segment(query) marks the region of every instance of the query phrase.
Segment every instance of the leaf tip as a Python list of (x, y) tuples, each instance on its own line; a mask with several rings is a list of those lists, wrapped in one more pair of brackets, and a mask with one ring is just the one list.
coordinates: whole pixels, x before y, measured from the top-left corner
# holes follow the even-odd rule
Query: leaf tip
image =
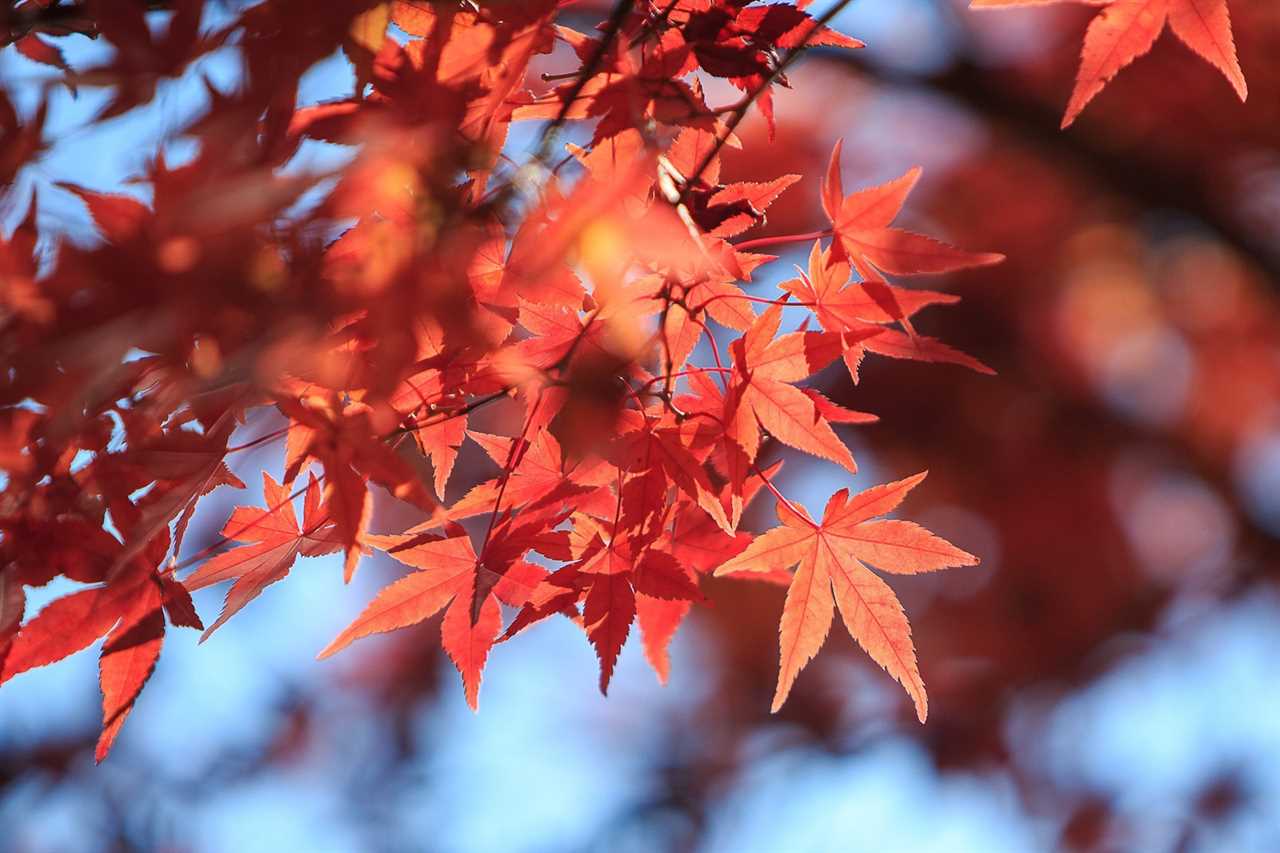
[(318, 653), (315, 658), (316, 661), (321, 661), (329, 658), (345, 647), (346, 643), (341, 643), (342, 638), (341, 636), (333, 641)]

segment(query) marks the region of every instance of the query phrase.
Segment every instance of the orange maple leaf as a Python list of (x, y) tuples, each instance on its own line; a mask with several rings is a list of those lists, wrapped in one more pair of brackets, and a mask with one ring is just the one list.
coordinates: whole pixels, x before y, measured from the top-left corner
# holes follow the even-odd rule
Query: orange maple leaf
[(892, 589), (866, 566), (867, 562), (886, 572), (912, 574), (977, 563), (978, 559), (910, 521), (870, 519), (893, 510), (927, 472), (873, 488), (852, 497), (843, 489), (830, 498), (820, 525), (779, 503), (778, 510), (782, 525), (756, 538), (746, 550), (721, 565), (714, 574), (779, 571), (799, 564), (788, 589), (780, 626), (780, 672), (771, 711), (777, 712), (784, 703), (799, 672), (823, 645), (837, 606), (849, 633), (869, 655), (905, 687), (923, 724), (927, 716), (927, 700), (906, 615)]

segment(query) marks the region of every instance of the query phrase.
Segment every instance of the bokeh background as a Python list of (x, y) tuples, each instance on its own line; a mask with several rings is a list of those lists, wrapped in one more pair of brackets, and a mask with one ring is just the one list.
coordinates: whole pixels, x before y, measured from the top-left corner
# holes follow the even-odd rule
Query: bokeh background
[[(106, 764), (91, 762), (100, 717), (94, 652), (19, 677), (0, 691), (0, 850), (5, 851), (748, 851), (1280, 851), (1280, 138), (1280, 7), (1271, 0), (1230, 0), (1236, 39), (1252, 97), (1242, 106), (1219, 75), (1166, 33), (1149, 56), (1121, 74), (1068, 133), (1058, 131), (1090, 6), (973, 13), (948, 0), (855, 2), (834, 24), (870, 45), (856, 54), (813, 51), (777, 95), (779, 134), (770, 146), (760, 124), (744, 123), (745, 155), (726, 155), (726, 179), (806, 174), (772, 209), (763, 235), (818, 229), (817, 181), (835, 138), (845, 137), (845, 187), (874, 184), (922, 163), (926, 171), (904, 221), (967, 248), (1005, 252), (1006, 264), (928, 284), (962, 295), (961, 305), (927, 313), (917, 325), (993, 365), (996, 378), (942, 366), (872, 359), (856, 389), (838, 369), (821, 377), (830, 394), (883, 420), (847, 433), (862, 466), (852, 483), (837, 467), (791, 459), (783, 488), (814, 509), (843, 484), (860, 488), (929, 468), (931, 477), (908, 501), (907, 514), (984, 559), (981, 567), (892, 580), (911, 617), (932, 706), (928, 725), (918, 726), (899, 688), (837, 631), (775, 717), (767, 713), (777, 666), (778, 589), (725, 580), (710, 584), (715, 609), (697, 613), (675, 640), (672, 683), (660, 687), (632, 638), (606, 700), (595, 691), (595, 656), (568, 620), (548, 621), (492, 654), (476, 715), (436, 643), (437, 622), (358, 645), (330, 662), (312, 658), (397, 570), (375, 559), (348, 588), (329, 559), (307, 560), (200, 648), (194, 632), (170, 633), (159, 668)], [(90, 121), (109, 93), (53, 94), (48, 153), (21, 180), (39, 189), (39, 222), (45, 233), (87, 244), (96, 238), (83, 206), (54, 181), (121, 193), (159, 147), (181, 159), (182, 129), (209, 106), (208, 89), (236, 86), (240, 56), (231, 44), (162, 87), (151, 105), (99, 125)], [(45, 69), (0, 50), (0, 83), (23, 111), (34, 110)], [(336, 55), (309, 73), (300, 98), (309, 103), (349, 92), (350, 68)], [(254, 503), (253, 491), (207, 499), (187, 541), (192, 552), (212, 540), (233, 503)], [(96, 62), (110, 47), (75, 36), (57, 40), (73, 66)], [(351, 155), (338, 147), (308, 142), (294, 168), (323, 168)], [(489, 475), (474, 447), (461, 458), (450, 492)], [(279, 475), (278, 451), (240, 459), (247, 483), (262, 466)], [(386, 500), (374, 527), (401, 530), (407, 520)], [(803, 246), (773, 265), (775, 283), (805, 258)], [(601, 19), (601, 3), (577, 4), (581, 30)], [(220, 589), (196, 599), (206, 619), (220, 607)], [(276, 426), (267, 416), (244, 428), (249, 438)], [(754, 507), (751, 524), (771, 524), (769, 506)], [(66, 590), (33, 591), (34, 607)]]

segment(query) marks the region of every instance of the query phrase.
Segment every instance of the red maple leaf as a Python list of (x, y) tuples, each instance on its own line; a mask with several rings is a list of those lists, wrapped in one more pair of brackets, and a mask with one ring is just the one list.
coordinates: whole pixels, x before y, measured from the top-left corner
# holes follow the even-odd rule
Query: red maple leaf
[(220, 533), (226, 539), (248, 543), (212, 557), (184, 580), (185, 589), (194, 591), (229, 580), (236, 581), (228, 591), (222, 612), (201, 637), (202, 643), (228, 619), (260, 594), (268, 586), (286, 577), (298, 556), (318, 556), (339, 551), (344, 547), (321, 499), (318, 480), (312, 475), (306, 488), (303, 524), (299, 527), (289, 490), (263, 472), (265, 509), (254, 507), (236, 507)]
[[(832, 262), (848, 260), (866, 283), (882, 280), (882, 273), (901, 275), (934, 274), (999, 263), (1005, 256), (995, 253), (969, 253), (924, 235), (891, 226), (922, 173), (918, 166), (897, 179), (844, 196), (840, 162), (842, 141), (837, 141), (832, 153), (821, 196), (824, 209), (831, 222), (834, 236), (831, 253)], [(887, 297), (880, 302), (897, 319), (902, 319), (902, 311)]]
[(534, 543), (533, 535), (546, 524), (536, 513), (530, 518), (497, 526), (491, 532), (482, 555), (477, 554), (467, 533), (458, 525), (450, 523), (447, 537), (413, 530), (398, 536), (366, 535), (365, 542), (417, 570), (385, 587), (355, 620), (317, 656), (322, 659), (331, 656), (361, 637), (418, 624), (448, 607), (441, 629), (442, 646), (462, 675), (467, 703), (476, 710), (482, 673), (487, 656), (501, 629), (500, 600), (515, 607), (523, 604), (545, 571), (519, 559)]
[[(958, 301), (958, 297), (940, 292), (900, 287), (884, 282), (869, 283), (850, 280), (851, 270), (849, 263), (832, 261), (830, 250), (824, 252), (816, 241), (810, 255), (807, 275), (783, 282), (779, 286), (796, 297), (799, 302), (812, 307), (820, 325), (826, 330), (855, 332), (865, 329), (868, 323), (887, 324), (896, 321), (906, 323), (920, 310), (934, 304), (950, 304)], [(860, 362), (867, 351), (890, 357), (929, 362), (955, 363), (986, 374), (994, 372), (982, 362), (934, 338), (885, 327), (880, 333), (854, 343), (845, 350), (843, 357), (854, 383), (858, 382)]]

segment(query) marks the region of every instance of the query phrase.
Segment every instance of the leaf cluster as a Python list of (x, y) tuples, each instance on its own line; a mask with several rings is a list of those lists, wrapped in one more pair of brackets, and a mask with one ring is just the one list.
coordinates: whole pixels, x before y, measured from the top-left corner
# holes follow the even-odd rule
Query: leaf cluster
[[(771, 440), (854, 472), (857, 464), (835, 427), (873, 422), (876, 416), (838, 406), (808, 382), (836, 361), (856, 384), (866, 354), (990, 369), (972, 357), (913, 328), (918, 312), (956, 299), (900, 280), (996, 263), (1000, 255), (966, 252), (894, 224), (921, 172), (846, 193), (837, 144), (820, 190), (828, 227), (818, 234), (744, 240), (799, 175), (759, 174), (750, 181), (721, 181), (720, 157), (748, 109), (759, 108), (772, 127), (772, 97), (805, 47), (860, 48), (827, 24), (843, 3), (816, 20), (800, 4), (704, 0), (619, 4), (593, 34), (564, 25), (565, 4), (547, 0), (458, 3), (271, 0), (210, 28), (202, 0), (178, 0), (156, 15), (143, 3), (5, 4), (0, 13), (16, 51), (59, 72), (53, 85), (109, 90), (101, 121), (149, 103), (158, 86), (216, 50), (237, 51), (244, 75), (230, 92), (209, 87), (209, 109), (177, 133), (196, 153), (176, 162), (157, 152), (139, 179), (151, 200), (60, 184), (85, 205), (102, 239), (87, 247), (63, 241), (39, 264), (37, 204), (0, 248), (0, 639), (0, 682), (104, 640), (101, 657), (104, 758), (157, 661), (169, 627), (213, 632), (306, 557), (340, 554), (346, 582), (373, 551), (386, 554), (405, 568), (323, 652), (325, 658), (358, 639), (442, 616), (441, 641), (474, 708), (489, 652), (542, 619), (563, 615), (578, 624), (599, 657), (602, 692), (635, 625), (658, 677), (668, 677), (667, 643), (719, 574), (786, 585), (776, 711), (839, 612), (851, 636), (908, 691), (923, 722), (927, 706), (907, 620), (891, 588), (873, 572), (912, 573), (973, 564), (977, 559), (908, 521), (884, 519), (924, 474), (855, 494), (836, 492), (818, 523), (781, 493), (766, 455)], [(273, 450), (279, 478), (262, 470), (263, 505), (235, 507), (212, 546), (182, 549), (195, 508), (217, 488), (246, 488), (230, 464)], [(7, 186), (45, 152), (50, 88), (24, 117), (0, 93), (0, 178)], [(340, 50), (355, 68), (356, 90), (341, 100), (299, 106), (298, 82), (312, 66)], [(778, 258), (756, 250), (801, 239), (813, 241), (808, 264), (776, 297), (756, 295), (752, 276)], [(53, 39), (71, 34), (99, 36), (115, 49), (100, 67), (71, 69)], [(494, 475), (447, 501), (456, 460), (469, 441), (493, 461)], [(399, 532), (373, 532), (374, 488), (419, 513), (422, 522)], [(1157, 17), (1208, 57), (1203, 39), (1221, 32), (1226, 8), (1196, 35), (1177, 2), (1160, 0)], [(299, 148), (319, 141), (351, 147), (349, 164), (330, 172), (295, 168)], [(762, 491), (774, 497), (781, 525), (758, 536), (741, 529), (745, 508)], [(229, 582), (222, 614), (205, 630), (189, 592)], [(84, 586), (29, 615), (27, 593), (58, 576)], [(1092, 26), (1073, 115), (1115, 69), (1091, 66)], [(591, 133), (554, 159), (562, 129), (581, 122)], [(1117, 0), (1102, 12), (1108, 34), (1138, 0)], [(531, 151), (511, 141), (517, 122), (536, 129)], [(1226, 47), (1209, 60), (1238, 76)], [(716, 79), (741, 96), (715, 104)], [(782, 331), (786, 312), (804, 315), (795, 331)], [(272, 412), (280, 428), (254, 431)]]

